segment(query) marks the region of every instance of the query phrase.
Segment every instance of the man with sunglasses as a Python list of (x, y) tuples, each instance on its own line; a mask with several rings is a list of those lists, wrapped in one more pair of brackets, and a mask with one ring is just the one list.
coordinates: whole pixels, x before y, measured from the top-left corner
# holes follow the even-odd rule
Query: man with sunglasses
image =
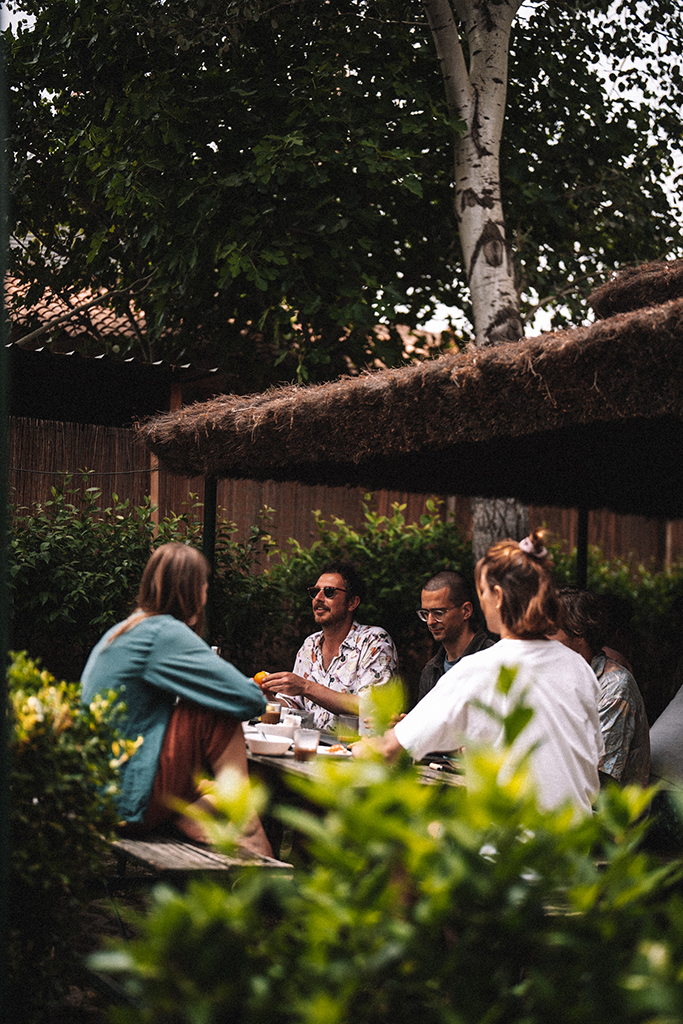
[(421, 593), (421, 606), (417, 613), (420, 619), (426, 623), (433, 637), (439, 644), (438, 650), (422, 670), (418, 693), (418, 701), (422, 699), (445, 673), (464, 657), (493, 646), (495, 641), (482, 629), (477, 629), (473, 619), (474, 609), (473, 595), (464, 578), (455, 571), (442, 571), (426, 582)]
[(324, 566), (315, 586), (308, 588), (315, 622), (321, 628), (307, 638), (297, 654), (293, 672), (278, 672), (268, 675), (261, 685), (266, 695), (286, 694), (295, 705), (314, 712), (315, 728), (328, 729), (333, 727), (335, 717), (341, 714), (359, 715), (359, 693), (372, 686), (386, 682), (396, 670), (397, 658), (395, 646), (389, 635), (380, 627), (361, 625), (353, 618), (365, 592), (364, 582), (352, 563), (339, 561)]

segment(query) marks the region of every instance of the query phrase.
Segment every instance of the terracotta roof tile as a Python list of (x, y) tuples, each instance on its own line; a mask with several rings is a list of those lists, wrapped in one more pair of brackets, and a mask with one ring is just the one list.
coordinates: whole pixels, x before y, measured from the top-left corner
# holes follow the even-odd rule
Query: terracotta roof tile
[[(39, 301), (29, 305), (21, 304), (30, 287), (9, 276), (4, 283), (12, 327), (11, 336), (13, 342), (36, 329), (37, 324), (44, 325), (59, 318), (96, 298), (99, 293), (86, 289), (82, 290), (69, 296), (68, 301), (48, 288)], [(136, 336), (135, 328), (128, 318), (103, 305), (93, 305), (86, 309), (75, 313), (73, 317), (55, 326), (54, 330), (64, 339), (74, 339), (87, 335), (97, 340), (102, 334), (110, 338), (114, 336), (128, 339)], [(137, 310), (134, 315), (138, 331), (143, 334), (146, 329), (145, 316)], [(35, 340), (36, 347), (45, 343), (51, 332), (47, 332)]]

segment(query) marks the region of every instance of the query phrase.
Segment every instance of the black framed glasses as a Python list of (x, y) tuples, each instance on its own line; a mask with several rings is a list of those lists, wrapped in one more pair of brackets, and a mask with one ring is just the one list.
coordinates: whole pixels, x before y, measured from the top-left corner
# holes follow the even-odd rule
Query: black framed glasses
[(430, 614), (435, 621), (441, 622), (448, 610), (451, 610), (458, 606), (450, 606), (447, 608), (425, 609), (421, 608), (417, 610), (416, 614), (423, 622), (427, 622)]
[(345, 588), (341, 588), (332, 586), (326, 586), (322, 587), (315, 586), (307, 588), (307, 592), (311, 600), (315, 598), (321, 590), (327, 599), (332, 599), (336, 591), (347, 592)]

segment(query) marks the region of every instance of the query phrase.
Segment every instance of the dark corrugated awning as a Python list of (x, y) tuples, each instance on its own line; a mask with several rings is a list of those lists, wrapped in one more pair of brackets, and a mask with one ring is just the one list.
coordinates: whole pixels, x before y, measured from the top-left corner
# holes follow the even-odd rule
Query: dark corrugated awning
[(46, 348), (33, 351), (11, 344), (7, 346), (10, 384), (9, 415), (31, 418), (121, 427), (130, 425), (135, 421), (170, 409), (171, 386), (177, 384), (190, 393), (190, 400), (221, 391), (225, 382), (225, 374), (215, 370), (203, 370), (190, 365), (178, 366), (163, 362), (147, 364), (135, 359), (119, 360), (105, 356), (90, 358), (74, 353), (56, 354)]

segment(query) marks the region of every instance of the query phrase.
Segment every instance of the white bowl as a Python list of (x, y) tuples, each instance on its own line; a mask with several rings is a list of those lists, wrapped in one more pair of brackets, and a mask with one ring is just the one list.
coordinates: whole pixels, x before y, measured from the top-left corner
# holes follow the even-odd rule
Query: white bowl
[[(280, 738), (289, 737), (290, 740), (293, 739), (294, 730), (295, 726), (291, 725), (286, 725), (282, 723), (265, 726), (263, 730), (269, 737)], [(260, 735), (258, 728), (256, 731), (256, 735)], [(248, 735), (254, 735), (254, 733), (250, 731)]]
[(245, 740), (250, 752), (254, 754), (273, 755), (282, 755), (288, 750), (292, 742), (291, 737), (287, 736), (267, 734), (266, 735), (249, 734), (245, 735)]

